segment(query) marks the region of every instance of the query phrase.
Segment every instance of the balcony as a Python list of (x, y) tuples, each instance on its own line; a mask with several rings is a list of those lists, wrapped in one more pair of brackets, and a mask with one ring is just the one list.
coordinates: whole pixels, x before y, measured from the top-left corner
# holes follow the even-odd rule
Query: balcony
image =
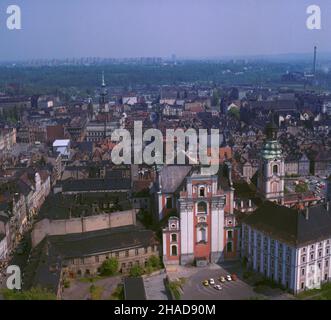
[(212, 197), (219, 196), (223, 196), (225, 195), (223, 191), (222, 190), (218, 190), (214, 193), (210, 192), (206, 192), (205, 195), (206, 196), (199, 196), (199, 194), (197, 193), (192, 193), (192, 194), (190, 197), (187, 191), (181, 191), (180, 194), (180, 198), (189, 199), (202, 199), (200, 200), (207, 199), (211, 199)]

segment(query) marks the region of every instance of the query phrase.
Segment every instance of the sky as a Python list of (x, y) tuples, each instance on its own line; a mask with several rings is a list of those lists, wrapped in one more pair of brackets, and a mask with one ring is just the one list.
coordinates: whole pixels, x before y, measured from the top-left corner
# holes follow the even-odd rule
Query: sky
[[(236, 56), (269, 55), (292, 53), (311, 53), (315, 44), (320, 52), (331, 52), (331, 0), (175, 0), (25, 0), (0, 0), (0, 60), (11, 60), (51, 58), (94, 57), (116, 58), (152, 56), (169, 57), (175, 53), (177, 57), (190, 58)], [(20, 5), (22, 13), (22, 30), (9, 31), (6, 26), (7, 7), (12, 4)], [(320, 5), (322, 17), (322, 30), (308, 30), (306, 26), (307, 15), (306, 8), (313, 4)]]

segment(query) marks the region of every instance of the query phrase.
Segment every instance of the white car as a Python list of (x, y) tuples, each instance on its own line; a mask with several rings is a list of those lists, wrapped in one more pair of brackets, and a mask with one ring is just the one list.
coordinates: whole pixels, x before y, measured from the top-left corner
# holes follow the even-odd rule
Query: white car
[(216, 285), (213, 287), (217, 290), (222, 290), (222, 289), (221, 285)]
[(209, 284), (211, 285), (215, 285), (215, 281), (212, 277), (210, 280), (209, 278)]
[(227, 275), (226, 278), (227, 281), (232, 281), (231, 275)]

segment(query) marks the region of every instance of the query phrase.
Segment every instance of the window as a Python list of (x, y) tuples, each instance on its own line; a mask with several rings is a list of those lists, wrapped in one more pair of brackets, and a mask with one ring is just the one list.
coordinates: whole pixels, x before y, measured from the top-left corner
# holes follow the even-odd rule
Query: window
[(198, 208), (198, 213), (208, 214), (207, 213), (207, 204), (204, 202), (199, 202), (198, 205), (197, 210)]
[(171, 248), (171, 256), (177, 256), (178, 255), (177, 250), (177, 246), (176, 245), (172, 245)]
[(326, 260), (325, 263), (325, 267), (328, 267), (329, 265), (329, 260)]
[(205, 197), (205, 188), (204, 187), (200, 187), (199, 192), (199, 196), (201, 197)]
[(228, 239), (232, 239), (233, 235), (233, 234), (232, 230), (229, 230), (228, 233)]
[(207, 242), (207, 233), (205, 228), (200, 228), (198, 234), (198, 241), (201, 242)]
[(119, 252), (116, 252), (115, 255), (116, 258), (119, 258)]
[(173, 198), (169, 197), (167, 198), (166, 199), (166, 208), (168, 209), (172, 209), (172, 199)]
[(144, 249), (144, 253), (147, 254), (148, 252), (148, 248), (146, 246)]
[(305, 269), (303, 267), (301, 270), (301, 275), (304, 276), (305, 274)]
[(227, 252), (230, 252), (228, 253), (232, 252), (232, 241), (231, 241), (227, 243)]
[(129, 251), (127, 249), (125, 252), (125, 257), (129, 257)]
[(278, 174), (278, 165), (274, 165), (273, 168), (273, 174)]
[(98, 263), (99, 263), (99, 256), (95, 256), (95, 262)]
[(304, 282), (301, 282), (301, 289), (304, 289)]
[(135, 254), (136, 256), (139, 255), (139, 249), (135, 249)]
[(84, 264), (84, 258), (81, 258), (80, 261), (81, 264)]
[(177, 242), (177, 234), (172, 234), (171, 237), (171, 241), (173, 242)]

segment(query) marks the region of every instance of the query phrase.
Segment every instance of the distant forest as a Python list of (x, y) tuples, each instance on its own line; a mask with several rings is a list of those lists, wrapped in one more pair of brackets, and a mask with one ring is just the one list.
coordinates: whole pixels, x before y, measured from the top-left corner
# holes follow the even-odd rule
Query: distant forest
[[(70, 90), (74, 88), (79, 90), (81, 94), (85, 93), (90, 94), (101, 82), (101, 74), (104, 70), (107, 85), (112, 86), (118, 86), (126, 88), (133, 88), (138, 85), (152, 85), (190, 83), (194, 83), (198, 84), (209, 83), (228, 85), (256, 85), (275, 84), (279, 83), (282, 74), (289, 70), (292, 71), (304, 71), (309, 66), (305, 65), (297, 65), (285, 63), (272, 63), (264, 62), (244, 64), (209, 62), (186, 62), (175, 65), (143, 65), (115, 64), (91, 66), (74, 66), (12, 67), (0, 66), (0, 91), (11, 91), (8, 88), (14, 87), (21, 94), (36, 94), (40, 93), (47, 94), (55, 93), (58, 91)], [(330, 75), (328, 75), (324, 81), (327, 86), (331, 86)]]

